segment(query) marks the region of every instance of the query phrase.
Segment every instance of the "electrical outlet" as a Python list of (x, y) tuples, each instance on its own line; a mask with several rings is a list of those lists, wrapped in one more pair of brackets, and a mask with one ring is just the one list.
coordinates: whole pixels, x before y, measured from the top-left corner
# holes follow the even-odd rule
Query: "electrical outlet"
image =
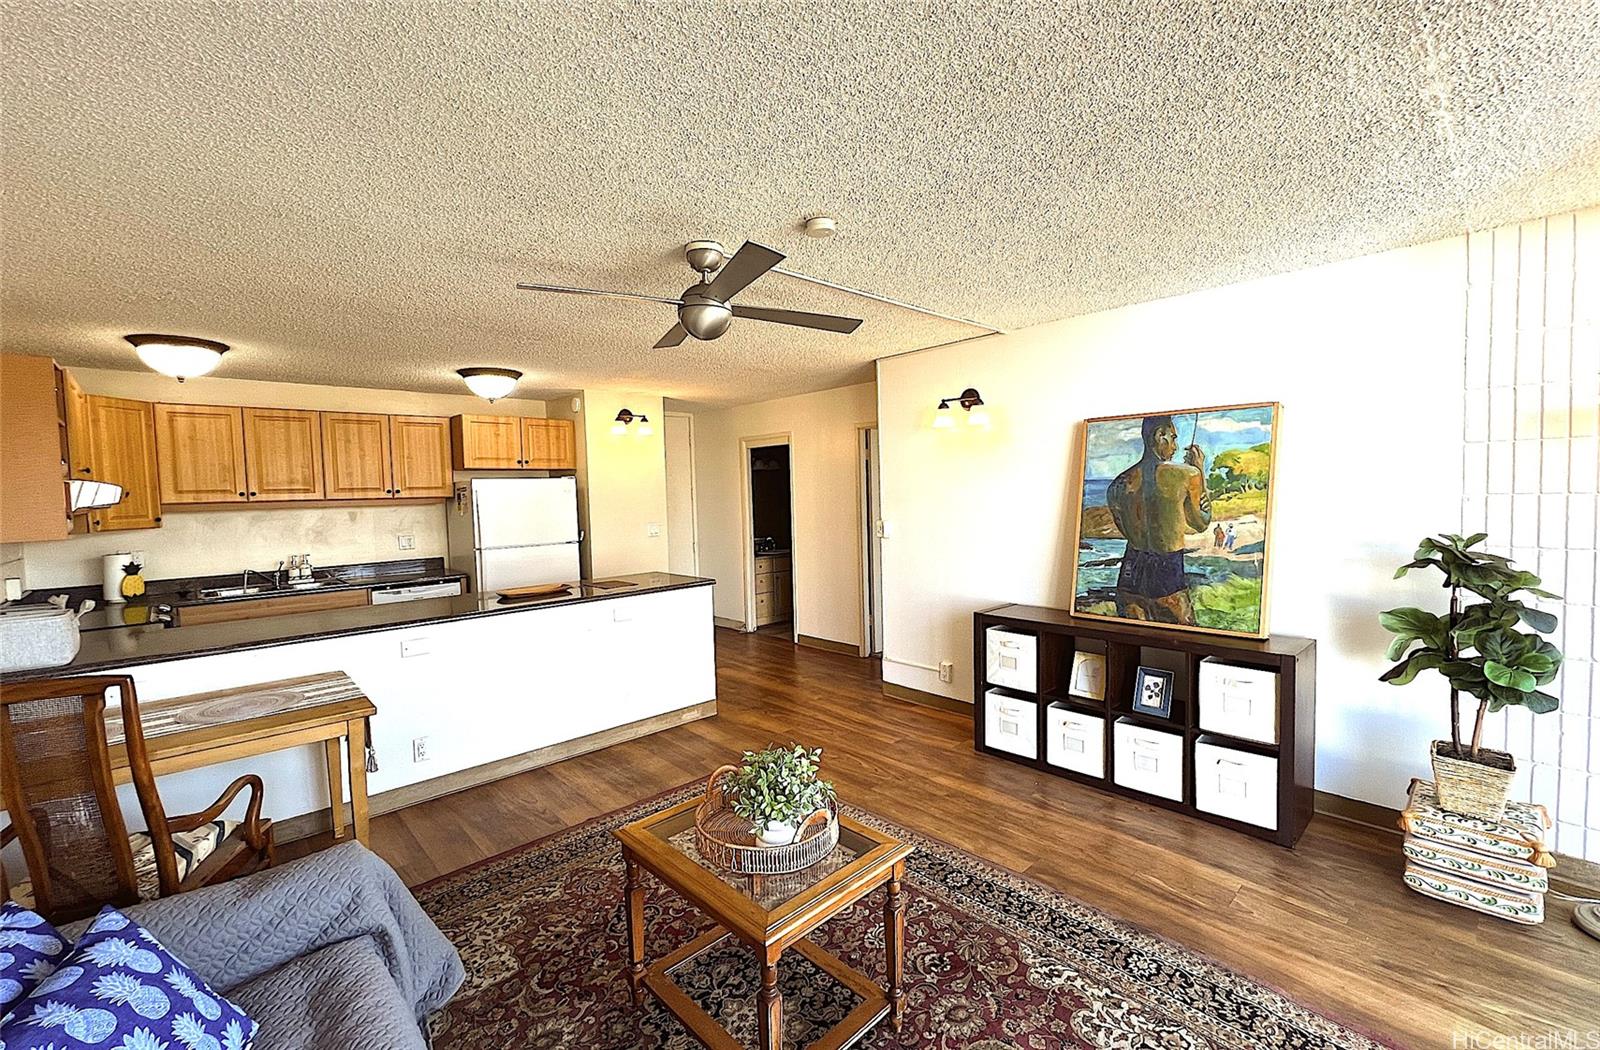
[(398, 549), (402, 551), (407, 551), (414, 550), (416, 545), (414, 535), (406, 534), (399, 534), (397, 538)]
[(949, 683), (953, 681), (953, 661), (940, 661), (939, 668), (939, 680), (945, 683)]
[(430, 736), (421, 736), (413, 739), (412, 743), (413, 763), (423, 763), (429, 761), (429, 752)]
[(659, 537), (661, 534), (661, 524), (652, 522), (647, 524), (647, 535), (650, 537)]

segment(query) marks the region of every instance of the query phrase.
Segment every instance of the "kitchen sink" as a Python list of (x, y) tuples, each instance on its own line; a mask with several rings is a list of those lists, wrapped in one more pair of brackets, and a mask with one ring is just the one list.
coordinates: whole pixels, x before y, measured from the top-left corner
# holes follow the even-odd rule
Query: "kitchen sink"
[(258, 586), (241, 586), (237, 587), (228, 587), (203, 589), (198, 592), (199, 598), (205, 600), (241, 597), (258, 594), (271, 589)]

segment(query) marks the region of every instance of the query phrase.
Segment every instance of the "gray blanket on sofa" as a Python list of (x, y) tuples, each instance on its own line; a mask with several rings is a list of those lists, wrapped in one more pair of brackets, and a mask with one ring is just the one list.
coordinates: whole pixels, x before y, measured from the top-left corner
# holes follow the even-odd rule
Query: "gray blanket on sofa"
[[(353, 841), (240, 880), (127, 908), (126, 913), (151, 931), (166, 948), (261, 1023), (256, 1050), (338, 1047), (342, 1050), (399, 1050), (426, 1046), (420, 1023), (450, 1000), (465, 976), (458, 955), (389, 865)], [(63, 930), (74, 937), (83, 923)]]

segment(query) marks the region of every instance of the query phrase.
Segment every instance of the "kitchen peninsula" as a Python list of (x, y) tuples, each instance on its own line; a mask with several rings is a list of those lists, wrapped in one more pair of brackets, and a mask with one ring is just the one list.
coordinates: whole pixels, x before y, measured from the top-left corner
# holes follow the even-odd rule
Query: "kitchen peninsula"
[[(6, 682), (84, 674), (129, 674), (145, 702), (333, 671), (347, 673), (378, 708), (369, 732), (378, 768), (367, 776), (374, 814), (716, 713), (710, 579), (648, 572), (577, 583), (554, 595), (510, 602), (491, 592), (172, 628), (150, 625), (84, 632), (79, 655), (67, 666), (4, 675)], [(232, 778), (251, 771), (265, 780), (265, 811), (293, 835), (323, 827), (328, 793), (323, 747), (306, 746), (161, 777), (160, 788), (168, 806), (202, 808)], [(124, 787), (124, 812), (137, 822), (137, 802)]]

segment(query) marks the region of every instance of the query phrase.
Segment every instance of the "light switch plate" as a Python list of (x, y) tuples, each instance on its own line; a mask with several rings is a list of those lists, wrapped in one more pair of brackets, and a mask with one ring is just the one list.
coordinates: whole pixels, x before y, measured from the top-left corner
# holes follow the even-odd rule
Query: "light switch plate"
[(659, 537), (661, 534), (661, 527), (659, 523), (652, 522), (647, 524), (647, 535), (650, 537)]
[(7, 601), (17, 601), (21, 599), (22, 595), (22, 580), (17, 577), (7, 577), (4, 581), (4, 599)]
[(398, 549), (402, 551), (414, 550), (416, 545), (414, 535), (406, 534), (402, 534), (397, 536)]

